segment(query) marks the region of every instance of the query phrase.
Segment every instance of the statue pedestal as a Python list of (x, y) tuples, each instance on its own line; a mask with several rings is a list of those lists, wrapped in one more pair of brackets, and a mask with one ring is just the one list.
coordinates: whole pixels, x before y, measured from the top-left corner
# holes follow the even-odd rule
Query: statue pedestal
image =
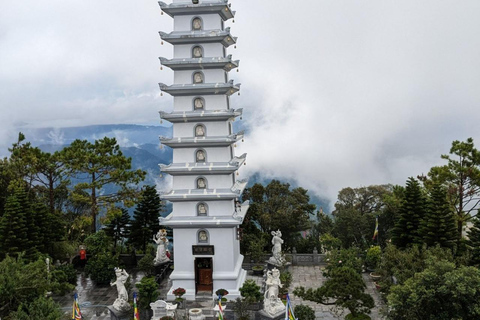
[(109, 309), (110, 313), (110, 319), (113, 320), (130, 320), (132, 317), (132, 310), (125, 311), (121, 311), (117, 310), (112, 306), (108, 306), (107, 308)]
[(275, 268), (279, 269), (281, 271), (289, 271), (290, 265), (291, 267), (291, 262), (286, 262), (283, 264), (277, 264), (270, 262), (272, 261), (267, 261), (267, 268), (268, 270), (272, 270)]
[(285, 310), (282, 311), (273, 316), (269, 314), (264, 310), (259, 310), (261, 311), (256, 312), (255, 316), (255, 320), (284, 320), (285, 318)]

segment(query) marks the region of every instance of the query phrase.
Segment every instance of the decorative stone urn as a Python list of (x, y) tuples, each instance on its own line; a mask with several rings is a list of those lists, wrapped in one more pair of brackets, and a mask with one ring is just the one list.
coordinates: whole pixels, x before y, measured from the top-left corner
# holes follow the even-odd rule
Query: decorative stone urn
[(190, 320), (204, 320), (205, 318), (203, 314), (203, 313), (202, 309), (194, 308), (192, 309), (190, 309), (189, 312)]

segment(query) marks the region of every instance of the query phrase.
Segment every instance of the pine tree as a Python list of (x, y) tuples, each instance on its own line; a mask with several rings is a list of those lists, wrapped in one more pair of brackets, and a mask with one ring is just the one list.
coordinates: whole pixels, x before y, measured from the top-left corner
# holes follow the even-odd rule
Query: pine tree
[(457, 238), (456, 222), (454, 214), (451, 207), (448, 202), (446, 190), (438, 184), (435, 184), (432, 189), (427, 203), (427, 207), (425, 219), (423, 220), (420, 232), (425, 243), (429, 246), (439, 245), (442, 247), (454, 248), (453, 247)]
[(29, 245), (28, 234), (27, 235), (28, 230), (26, 222), (26, 211), (24, 206), (25, 204), (26, 195), (22, 188), (16, 188), (13, 194), (8, 197), (5, 204), (4, 213), (0, 221), (0, 251), (2, 255), (10, 254), (11, 255), (17, 255), (23, 251), (27, 250)]
[(133, 219), (130, 230), (132, 230), (128, 241), (136, 248), (141, 249), (145, 252), (147, 244), (151, 242), (153, 237), (158, 231), (160, 229), (159, 220), (160, 214), (163, 208), (160, 198), (154, 186), (145, 186), (142, 192), (142, 197), (134, 212)]
[(471, 261), (473, 265), (479, 266), (480, 264), (480, 219), (477, 214), (477, 216), (473, 219), (473, 225), (469, 231), (468, 232), (468, 244), (471, 248)]
[(425, 201), (419, 182), (411, 176), (407, 181), (405, 191), (405, 196), (400, 209), (400, 217), (392, 232), (392, 242), (398, 247), (403, 248), (413, 244), (421, 244), (423, 241), (420, 231), (420, 226), (425, 214)]
[(129, 225), (130, 223), (130, 217), (127, 209), (121, 208), (121, 215), (114, 218), (108, 223), (106, 224), (104, 229), (106, 234), (113, 239), (114, 247), (116, 250), (117, 242), (120, 240), (128, 237), (130, 233)]

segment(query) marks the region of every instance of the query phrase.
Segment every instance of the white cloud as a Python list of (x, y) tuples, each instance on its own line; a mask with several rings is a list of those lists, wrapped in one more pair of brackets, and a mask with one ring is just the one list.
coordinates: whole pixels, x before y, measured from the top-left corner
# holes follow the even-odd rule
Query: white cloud
[[(231, 77), (242, 84), (241, 96), (232, 96), (232, 106), (245, 109), (245, 123), (249, 128), (245, 143), (237, 151), (249, 153), (245, 174), (259, 171), (267, 175), (295, 179), (298, 184), (334, 201), (339, 188), (377, 183), (403, 183), (408, 176), (416, 176), (441, 161), (438, 155), (448, 152), (451, 141), (472, 136), (480, 146), (479, 122), (480, 114), (480, 39), (477, 34), (480, 27), (480, 3), (476, 0), (455, 1), (451, 0), (399, 1), (387, 0), (355, 1), (351, 0), (323, 1), (306, 0), (294, 2), (285, 0), (274, 1), (234, 0), (231, 7), (237, 11), (236, 24), (226, 23), (239, 38), (238, 49), (227, 49), (237, 59), (241, 59), (240, 73), (232, 72)], [(158, 56), (172, 57), (171, 45), (160, 46), (157, 30), (172, 30), (172, 19), (161, 14), (156, 1), (88, 0), (73, 3), (58, 0), (32, 1), (2, 1), (0, 12), (0, 147), (12, 144), (13, 123), (27, 123), (33, 126), (72, 126), (107, 123), (150, 123), (158, 119), (157, 110), (171, 108), (171, 98), (159, 96), (157, 82), (172, 83), (172, 71), (159, 71)]]

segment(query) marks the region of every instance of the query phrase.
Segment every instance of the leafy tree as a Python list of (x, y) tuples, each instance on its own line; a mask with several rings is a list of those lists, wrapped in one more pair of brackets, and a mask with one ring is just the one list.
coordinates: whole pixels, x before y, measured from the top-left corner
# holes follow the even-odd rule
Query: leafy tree
[(329, 277), (322, 287), (315, 289), (310, 288), (306, 290), (302, 287), (295, 287), (294, 294), (306, 300), (313, 301), (325, 305), (334, 305), (348, 309), (351, 313), (351, 317), (356, 318), (371, 312), (370, 309), (374, 307), (374, 301), (372, 297), (364, 292), (366, 287), (360, 274), (350, 267), (340, 267), (334, 269), (329, 272)]
[(357, 246), (357, 247), (368, 248), (372, 243), (372, 237), (375, 226), (375, 218), (381, 214), (385, 206), (384, 197), (392, 193), (392, 185), (372, 185), (372, 186), (356, 188), (345, 188), (340, 191), (338, 195), (338, 199), (335, 205), (335, 209), (332, 213), (334, 221), (333, 235), (340, 239), (344, 247)]
[(416, 246), (400, 249), (391, 244), (389, 244), (384, 248), (381, 260), (376, 272), (382, 275), (381, 284), (382, 292), (388, 293), (392, 285), (397, 284), (402, 284), (417, 273), (422, 272), (427, 266), (427, 261), (448, 261), (453, 262), (453, 255), (451, 250), (446, 248), (442, 248), (438, 246), (429, 248)]
[(473, 224), (471, 228), (468, 233), (468, 245), (470, 246), (471, 252), (471, 263), (476, 266), (480, 266), (480, 219), (477, 215), (473, 220)]
[(316, 236), (320, 236), (324, 234), (330, 233), (331, 234), (334, 227), (334, 222), (332, 218), (324, 212), (322, 208), (319, 209), (321, 210), (318, 210), (316, 215), (318, 223), (314, 226), (313, 230), (314, 230)]
[(353, 247), (346, 249), (341, 249), (333, 250), (328, 253), (326, 257), (329, 263), (326, 268), (326, 275), (329, 276), (332, 271), (338, 268), (347, 267), (354, 270), (360, 274), (362, 271), (363, 260), (359, 257), (361, 252), (360, 249)]
[(31, 146), (29, 142), (24, 143), (25, 137), (21, 132), (17, 141), (10, 150), (11, 154), (10, 160), (13, 166), (18, 173), (19, 177), (25, 179), (29, 186), (33, 187), (39, 192), (44, 194), (47, 201), (50, 213), (55, 213), (55, 198), (56, 188), (68, 185), (69, 181), (65, 179), (66, 175), (65, 168), (60, 152), (56, 152), (52, 154), (47, 152), (43, 152), (40, 148)]
[(464, 143), (457, 140), (452, 142), (452, 146), (450, 150), (450, 155), (442, 155), (441, 158), (447, 160), (447, 165), (432, 167), (427, 176), (421, 176), (420, 178), (424, 183), (427, 188), (431, 188), (434, 183), (439, 183), (446, 187), (449, 202), (455, 209), (457, 220), (457, 239), (460, 240), (462, 236), (462, 229), (464, 224), (472, 218), (471, 214), (480, 208), (480, 152), (475, 148), (473, 138), (468, 138)]
[(129, 225), (130, 221), (130, 217), (128, 211), (124, 207), (121, 211), (121, 215), (117, 216), (110, 220), (110, 222), (106, 224), (104, 229), (106, 234), (107, 235), (112, 238), (114, 247), (114, 251), (116, 252), (117, 242), (128, 237), (130, 233)]
[(454, 214), (447, 200), (447, 195), (445, 190), (439, 185), (435, 184), (432, 189), (427, 204), (427, 208), (425, 217), (422, 222), (420, 232), (423, 237), (423, 241), (429, 246), (439, 245), (442, 247), (446, 247), (453, 248), (457, 237), (456, 230), (456, 223)]
[(384, 206), (378, 218), (378, 224), (379, 230), (378, 239), (378, 243), (381, 247), (385, 247), (389, 240), (391, 240), (393, 236), (393, 232), (395, 225), (399, 218), (401, 205), (404, 199), (405, 188), (402, 186), (396, 185), (392, 187), (392, 193), (388, 193), (384, 194), (383, 198)]
[(20, 304), (28, 301), (32, 301), (39, 296), (44, 296), (49, 289), (49, 285), (47, 279), (47, 272), (45, 262), (41, 259), (28, 264), (21, 254), (19, 257), (15, 258), (8, 256), (0, 263), (0, 315), (2, 318), (12, 311), (16, 310)]
[(105, 231), (106, 230), (101, 230), (97, 232), (88, 236), (85, 240), (85, 244), (87, 247), (88, 252), (92, 255), (95, 256), (101, 253), (110, 253), (112, 245), (112, 241), (111, 240), (107, 235)]
[(422, 193), (421, 187), (418, 181), (412, 177), (407, 180), (405, 191), (405, 197), (400, 208), (400, 217), (395, 227), (392, 232), (392, 242), (399, 247), (403, 248), (413, 244), (421, 245), (424, 242), (420, 230), (421, 222), (425, 216), (425, 199)]
[(145, 252), (147, 244), (151, 242), (153, 236), (157, 233), (160, 228), (159, 222), (159, 218), (163, 209), (163, 206), (159, 196), (154, 186), (145, 186), (142, 191), (140, 201), (135, 210), (131, 224), (129, 241), (134, 247), (142, 249)]
[(480, 272), (477, 268), (461, 266), (457, 270), (454, 263), (443, 261), (438, 261), (429, 265), (428, 268), (409, 279), (402, 285), (392, 287), (391, 292), (388, 296), (389, 317), (394, 320), (448, 320), (455, 319), (472, 320), (480, 318)]
[(126, 158), (121, 151), (116, 139), (106, 137), (96, 141), (92, 144), (86, 140), (76, 140), (69, 146), (62, 150), (62, 156), (66, 166), (76, 178), (82, 182), (77, 184), (77, 190), (83, 190), (88, 192), (88, 196), (80, 192), (74, 194), (75, 200), (89, 204), (92, 221), (92, 232), (96, 231), (97, 217), (100, 208), (106, 208), (107, 211), (116, 210), (115, 204), (121, 201), (128, 206), (138, 196), (136, 189), (132, 186), (136, 185), (144, 179), (146, 173), (141, 170), (131, 171), (131, 158)]
[(54, 302), (52, 298), (48, 298), (40, 296), (31, 302), (26, 301), (19, 306), (17, 310), (9, 315), (9, 319), (14, 320), (59, 320), (63, 318), (63, 313), (60, 307), (60, 305)]
[(272, 180), (266, 187), (256, 184), (250, 188), (246, 189), (243, 195), (243, 200), (250, 200), (250, 207), (247, 216), (248, 221), (256, 226), (262, 232), (270, 235), (271, 231), (280, 230), (283, 236), (285, 249), (292, 248), (300, 236), (299, 232), (308, 229), (310, 226), (309, 217), (314, 214), (315, 205), (309, 203), (310, 199), (306, 190), (300, 187), (291, 189), (289, 183), (282, 183), (276, 180)]

